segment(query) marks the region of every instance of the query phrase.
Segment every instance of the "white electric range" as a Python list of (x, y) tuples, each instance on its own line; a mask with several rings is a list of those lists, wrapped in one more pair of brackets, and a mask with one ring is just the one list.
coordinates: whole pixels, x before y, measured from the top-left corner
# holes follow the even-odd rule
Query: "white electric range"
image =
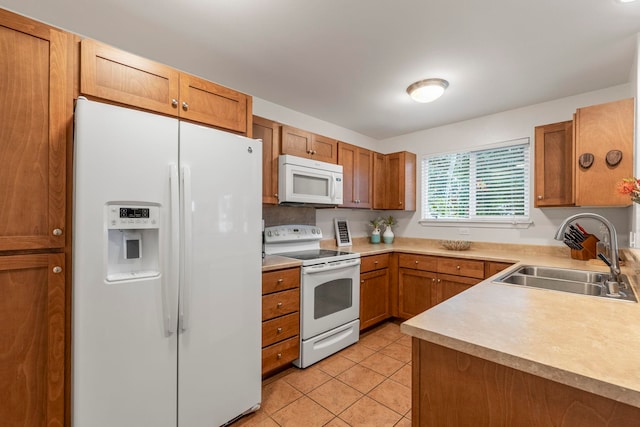
[(301, 273), (300, 346), (300, 358), (293, 362), (298, 367), (305, 368), (358, 341), (359, 337), (360, 254), (339, 250), (321, 249), (322, 232), (319, 227), (307, 225), (283, 225), (264, 228), (265, 253), (293, 258), (302, 261)]

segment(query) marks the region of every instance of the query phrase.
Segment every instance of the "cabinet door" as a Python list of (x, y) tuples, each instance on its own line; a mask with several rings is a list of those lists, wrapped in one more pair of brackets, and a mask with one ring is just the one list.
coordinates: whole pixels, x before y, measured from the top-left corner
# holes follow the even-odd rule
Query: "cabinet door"
[(312, 134), (308, 132), (289, 126), (283, 125), (281, 128), (281, 140), (280, 153), (292, 155), (305, 158), (311, 158)]
[(184, 119), (213, 126), (246, 135), (248, 117), (251, 113), (251, 98), (244, 94), (197, 77), (181, 73), (180, 78), (179, 116)]
[(2, 120), (0, 127), (0, 199), (2, 207), (0, 211), (0, 250), (19, 250), (53, 248), (61, 248), (65, 245), (66, 149), (72, 130), (73, 108), (73, 74), (72, 35), (0, 9), (0, 99), (0, 116)]
[(171, 67), (131, 54), (93, 40), (87, 39), (81, 41), (81, 67), (80, 90), (82, 94), (96, 97), (168, 115), (178, 116), (179, 84), (179, 72)]
[(315, 134), (312, 134), (312, 142), (311, 147), (312, 153), (311, 157), (315, 160), (331, 163), (337, 163), (338, 154), (337, 153), (338, 146), (336, 140), (319, 135)]
[(386, 192), (387, 194), (388, 179), (386, 155), (375, 152), (373, 154), (373, 168), (372, 201), (372, 205), (373, 209), (387, 209), (387, 199)]
[(360, 293), (360, 330), (364, 329), (390, 317), (389, 300), (389, 272), (387, 268), (378, 270), (372, 272), (361, 274)]
[[(631, 98), (623, 100), (578, 109), (576, 115), (576, 163), (584, 153), (591, 153), (594, 157), (593, 164), (588, 169), (576, 165), (576, 206), (626, 206), (631, 204), (629, 197), (618, 193), (615, 185), (624, 178), (633, 177), (633, 144), (634, 122), (634, 100)], [(606, 159), (607, 153), (612, 150), (618, 150), (623, 154), (620, 163), (614, 166), (607, 164)]]
[(372, 201), (373, 169), (373, 151), (358, 147), (356, 154), (356, 167), (354, 171), (354, 180), (356, 183), (356, 195), (359, 208), (371, 208), (373, 204)]
[(279, 149), (278, 145), (280, 140), (279, 131), (280, 133), (280, 124), (257, 116), (253, 116), (253, 138), (262, 140), (262, 165), (263, 169), (262, 174), (262, 204), (278, 204), (278, 161)]
[(412, 317), (434, 306), (437, 302), (437, 278), (435, 273), (409, 269), (400, 268), (398, 279), (399, 298), (398, 305), (398, 314), (400, 318), (407, 319)]
[(442, 302), (470, 288), (481, 281), (481, 280), (473, 278), (440, 274), (442, 275), (438, 275), (437, 282), (438, 289), (437, 302), (438, 303)]
[(386, 194), (386, 208), (397, 210), (406, 210), (411, 211), (415, 210), (416, 196), (416, 155), (408, 152), (400, 152), (387, 155), (387, 178), (388, 182)]
[(0, 409), (1, 424), (8, 426), (64, 426), (64, 412), (65, 292), (64, 255), (60, 253), (0, 257), (0, 396), (4, 397)]
[(535, 180), (534, 207), (569, 206), (575, 205), (574, 190), (574, 181), (575, 169), (573, 134), (573, 120), (535, 127)]
[(338, 164), (343, 165), (343, 203), (340, 207), (358, 207), (355, 172), (356, 168), (357, 147), (347, 143), (339, 142), (338, 145)]

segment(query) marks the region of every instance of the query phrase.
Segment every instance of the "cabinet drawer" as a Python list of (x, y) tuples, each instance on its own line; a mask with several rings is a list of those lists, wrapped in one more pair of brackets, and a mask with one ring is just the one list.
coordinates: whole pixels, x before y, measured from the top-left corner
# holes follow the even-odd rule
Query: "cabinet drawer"
[(437, 267), (438, 259), (437, 257), (421, 255), (411, 254), (399, 254), (399, 267), (419, 270), (426, 271), (436, 271)]
[(438, 261), (438, 267), (437, 272), (442, 273), (451, 274), (461, 276), (471, 277), (483, 279), (484, 277), (484, 261), (452, 258), (440, 258)]
[(297, 336), (265, 348), (262, 351), (262, 374), (264, 374), (286, 365), (297, 359), (299, 356), (299, 336)]
[(300, 268), (293, 268), (291, 269), (287, 269), (262, 273), (262, 291), (263, 295), (299, 287), (300, 281)]
[(262, 346), (264, 347), (294, 336), (299, 335), (299, 312), (294, 313), (263, 322), (262, 327)]
[(262, 321), (267, 320), (287, 314), (299, 311), (300, 307), (300, 295), (299, 288), (262, 296)]
[(363, 273), (380, 269), (388, 268), (389, 258), (389, 254), (383, 254), (379, 255), (367, 256), (361, 258), (361, 263), (360, 272)]

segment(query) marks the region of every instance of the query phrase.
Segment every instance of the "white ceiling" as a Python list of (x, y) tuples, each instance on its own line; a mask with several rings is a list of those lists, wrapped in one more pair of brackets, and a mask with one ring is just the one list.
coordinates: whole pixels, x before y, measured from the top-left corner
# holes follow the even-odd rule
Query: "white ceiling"
[[(640, 3), (621, 4), (611, 0), (385, 0), (0, 0), (0, 6), (80, 34), (99, 40), (292, 109), (380, 140), (385, 138), (629, 82), (640, 25)], [(443, 97), (431, 104), (418, 104), (410, 100), (404, 89), (416, 80), (435, 77), (447, 79), (451, 84)]]

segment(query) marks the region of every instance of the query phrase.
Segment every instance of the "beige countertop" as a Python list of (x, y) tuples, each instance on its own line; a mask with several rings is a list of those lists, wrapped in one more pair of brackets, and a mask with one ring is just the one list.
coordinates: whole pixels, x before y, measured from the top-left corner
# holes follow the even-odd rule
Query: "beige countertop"
[[(400, 329), (406, 334), (599, 395), (640, 408), (640, 304), (630, 302), (496, 283), (489, 279), (403, 323)], [(571, 259), (569, 250), (562, 247), (480, 243), (474, 242), (470, 250), (459, 252), (444, 250), (434, 240), (397, 238), (394, 244), (368, 244), (365, 239), (355, 239), (353, 246), (340, 248), (360, 253), (364, 256), (388, 252), (407, 252), (433, 255), (593, 270), (609, 271), (604, 265)], [(623, 255), (628, 260), (622, 271), (629, 276), (638, 296), (640, 257), (637, 250), (625, 250)], [(335, 240), (321, 242), (324, 248), (335, 248)], [(267, 268), (282, 268), (273, 260)], [(284, 258), (282, 266), (290, 259)]]

